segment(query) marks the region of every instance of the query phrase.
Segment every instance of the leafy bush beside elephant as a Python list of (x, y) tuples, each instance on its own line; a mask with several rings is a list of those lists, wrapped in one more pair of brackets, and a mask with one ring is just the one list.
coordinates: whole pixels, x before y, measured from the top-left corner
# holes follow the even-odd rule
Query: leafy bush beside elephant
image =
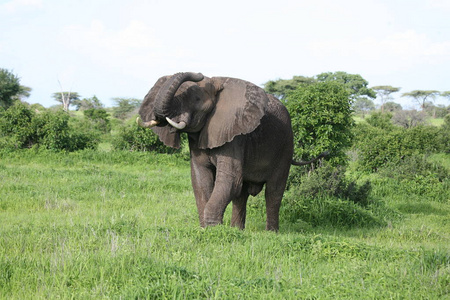
[(192, 184), (196, 200), (200, 223), (203, 227), (222, 223), (225, 210), (228, 204), (232, 202), (232, 225), (243, 229), (245, 225), (247, 199), (249, 195), (257, 195), (266, 186), (265, 193), (267, 217), (266, 229), (275, 231), (279, 230), (279, 210), (293, 156), (293, 135), (289, 113), (283, 104), (276, 98), (252, 83), (239, 79), (224, 77), (206, 77), (199, 73), (178, 73), (172, 76), (161, 77), (147, 94), (140, 108), (138, 122), (142, 127), (151, 127), (165, 145), (175, 148), (180, 147), (180, 132), (187, 132), (190, 151)]

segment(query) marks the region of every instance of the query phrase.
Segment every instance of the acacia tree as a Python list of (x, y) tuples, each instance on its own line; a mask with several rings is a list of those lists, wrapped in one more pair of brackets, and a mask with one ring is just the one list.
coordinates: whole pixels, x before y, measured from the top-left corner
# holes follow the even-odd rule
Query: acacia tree
[(57, 101), (61, 103), (62, 103), (64, 112), (65, 111), (69, 111), (69, 106), (73, 103), (71, 102), (76, 101), (80, 99), (80, 95), (76, 92), (56, 92), (58, 93), (53, 93), (52, 97)]
[(115, 97), (117, 98), (113, 98), (113, 100), (116, 104), (116, 105), (113, 109), (113, 117), (121, 119), (125, 119), (130, 113), (134, 111), (141, 105), (142, 101), (142, 100), (131, 98), (123, 98)]
[(404, 93), (403, 92), (402, 97), (408, 97), (413, 98), (413, 100), (417, 103), (418, 103), (422, 110), (426, 109), (425, 108), (425, 105), (427, 101), (433, 102), (436, 96), (437, 96), (441, 93), (440, 92), (436, 90), (415, 90), (408, 93)]
[(396, 92), (400, 91), (401, 88), (397, 87), (394, 87), (387, 85), (383, 86), (375, 86), (371, 88), (376, 92), (377, 96), (378, 99), (379, 97), (381, 104), (381, 112), (384, 112), (384, 107), (385, 103), (391, 100), (392, 100), (392, 98), (391, 94)]
[(450, 101), (450, 91), (443, 91), (445, 92), (441, 92), (440, 95), (441, 96), (445, 98)]

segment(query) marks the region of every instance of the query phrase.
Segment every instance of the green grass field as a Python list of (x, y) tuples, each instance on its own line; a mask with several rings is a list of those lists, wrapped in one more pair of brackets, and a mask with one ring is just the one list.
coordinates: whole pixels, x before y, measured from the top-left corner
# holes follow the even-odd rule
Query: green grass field
[[(190, 183), (189, 162), (182, 157), (148, 153), (85, 151), (67, 154), (45, 152), (19, 151), (0, 155), (0, 299), (283, 299), (450, 299), (450, 198), (437, 200), (391, 190), (388, 185), (375, 184), (372, 192), (393, 214), (387, 215), (385, 225), (356, 227), (316, 226), (300, 221), (293, 223), (287, 220), (286, 211), (282, 210), (279, 234), (265, 232), (264, 200), (260, 196), (250, 199), (246, 230), (242, 231), (228, 227), (230, 211), (226, 213), (225, 225), (204, 229), (199, 228), (195, 201)], [(447, 154), (432, 159), (445, 161), (448, 168), (450, 159)], [(376, 183), (377, 176), (368, 176)]]

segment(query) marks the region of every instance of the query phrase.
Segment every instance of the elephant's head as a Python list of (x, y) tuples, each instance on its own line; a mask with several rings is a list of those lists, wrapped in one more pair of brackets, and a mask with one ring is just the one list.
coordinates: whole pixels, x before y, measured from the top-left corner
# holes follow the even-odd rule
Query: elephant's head
[(146, 96), (140, 108), (138, 122), (142, 127), (151, 127), (165, 145), (179, 149), (180, 143), (180, 131), (191, 133), (199, 133), (198, 146), (203, 149), (218, 147), (232, 140), (235, 136), (249, 133), (256, 129), (264, 115), (268, 100), (266, 93), (262, 89), (251, 83), (239, 79), (220, 77), (208, 78), (199, 73), (178, 73), (172, 76), (165, 76), (160, 78)]

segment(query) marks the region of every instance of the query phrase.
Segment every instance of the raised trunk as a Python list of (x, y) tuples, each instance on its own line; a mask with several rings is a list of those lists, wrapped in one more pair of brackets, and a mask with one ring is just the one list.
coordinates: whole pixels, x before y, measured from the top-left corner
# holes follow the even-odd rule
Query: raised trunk
[(170, 101), (174, 96), (181, 84), (187, 81), (199, 82), (205, 77), (200, 73), (194, 73), (188, 72), (186, 73), (178, 73), (172, 76), (161, 88), (156, 97), (154, 110), (155, 114), (158, 118), (164, 119), (169, 116), (170, 112)]

